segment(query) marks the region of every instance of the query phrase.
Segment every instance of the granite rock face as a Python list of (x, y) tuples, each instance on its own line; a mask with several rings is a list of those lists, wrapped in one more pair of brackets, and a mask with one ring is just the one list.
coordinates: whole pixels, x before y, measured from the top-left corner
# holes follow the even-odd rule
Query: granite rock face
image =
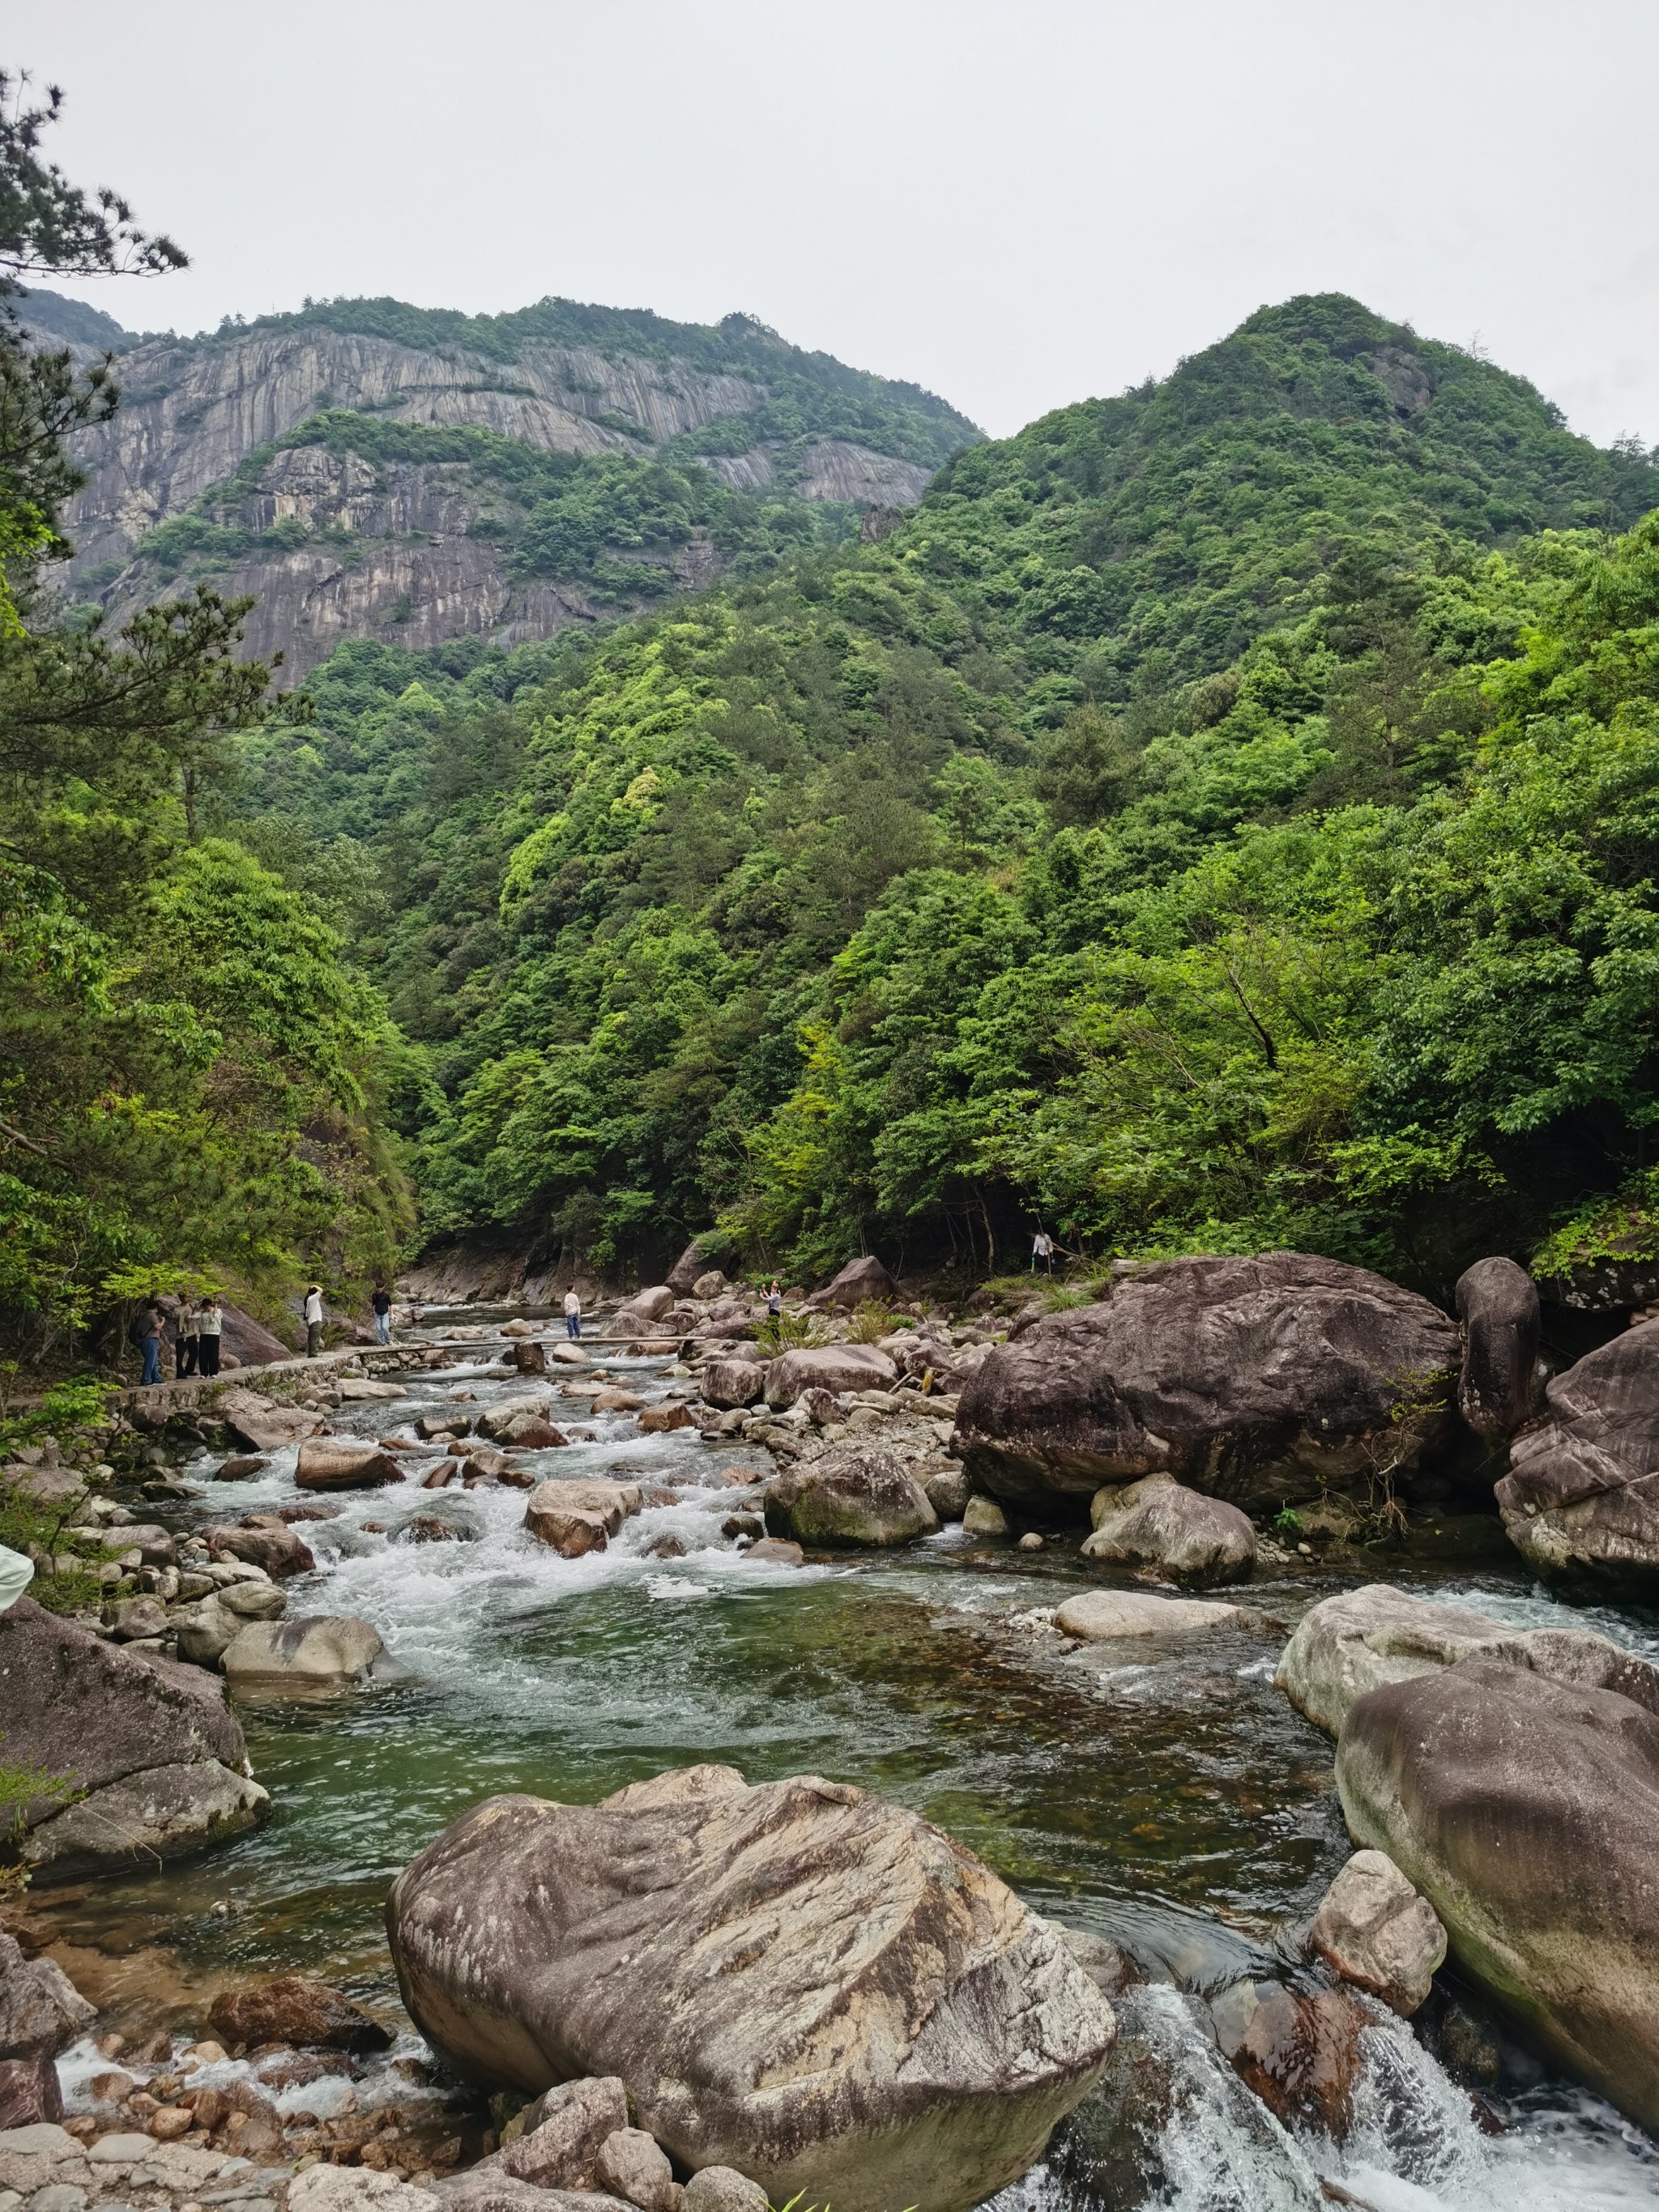
[(1455, 1289), (1455, 1304), (1464, 1330), (1465, 1345), (1457, 1395), (1459, 1412), (1469, 1426), (1480, 1435), (1493, 1441), (1510, 1436), (1532, 1413), (1540, 1328), (1540, 1306), (1536, 1284), (1516, 1263), (1504, 1258), (1491, 1258), (1474, 1264), (1460, 1277)]
[(1183, 1586), (1206, 1587), (1247, 1579), (1254, 1569), (1257, 1549), (1255, 1530), (1248, 1516), (1236, 1507), (1159, 1475), (1123, 1486), (1103, 1488), (1091, 1504), (1093, 1532), (1082, 1547), (1085, 1558), (1133, 1569)]
[(398, 1877), (387, 1904), (388, 1931), (406, 2007), (431, 2043), (471, 2079), (537, 2090), (572, 2076), (617, 2075), (626, 2085), (632, 2116), (682, 2167), (732, 2166), (781, 2204), (806, 2187), (844, 2212), (963, 2212), (1025, 2170), (1055, 2122), (1098, 2077), (1115, 2033), (1110, 2009), (1052, 1925), (1032, 1914), (979, 1862), (919, 1818), (866, 1793), (806, 1776), (750, 1789), (731, 1768), (672, 1771), (590, 1808), (516, 1796), (491, 1799), (443, 1834)]
[(1548, 1384), (1543, 1417), (1511, 1443), (1509, 1474), (1498, 1484), (1496, 1494), (1505, 1531), (1540, 1574), (1582, 1587), (1650, 1598), (1659, 1588), (1659, 1320), (1633, 1327), (1585, 1357)]
[(7, 1759), (58, 1777), (84, 1794), (66, 1805), (60, 1796), (43, 1795), (22, 1805), (23, 1858), (41, 1879), (58, 1879), (186, 1852), (245, 1832), (267, 1816), (269, 1796), (249, 1776), (243, 1733), (225, 1701), (223, 1685), (198, 1668), (126, 1651), (21, 1598), (0, 1617), (0, 1709), (4, 1711)]
[(1188, 1259), (1145, 1267), (1117, 1285), (1101, 1304), (1047, 1316), (989, 1354), (960, 1393), (956, 1443), (976, 1487), (1006, 1498), (1081, 1514), (1083, 1501), (1102, 1486), (1161, 1474), (1250, 1510), (1269, 1509), (1325, 1489), (1364, 1491), (1382, 1473), (1406, 1486), (1419, 1455), (1449, 1440), (1455, 1426), (1449, 1401), (1461, 1352), (1455, 1325), (1425, 1300), (1364, 1269), (1293, 1252), (1248, 1257)]

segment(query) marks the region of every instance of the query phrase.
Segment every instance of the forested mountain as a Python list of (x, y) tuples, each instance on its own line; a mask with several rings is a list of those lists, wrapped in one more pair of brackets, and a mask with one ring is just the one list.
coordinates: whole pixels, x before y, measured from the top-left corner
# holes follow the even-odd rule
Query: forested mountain
[(120, 620), (136, 606), (192, 582), (255, 597), (244, 650), (284, 656), (289, 682), (347, 637), (375, 636), (422, 648), (460, 635), (518, 642), (615, 617), (726, 574), (757, 574), (782, 556), (857, 537), (863, 514), (913, 505), (939, 463), (980, 434), (933, 396), (802, 350), (739, 314), (714, 329), (554, 299), (511, 315), (473, 318), (381, 300), (331, 301), (190, 340), (137, 337), (96, 311), (48, 293), (30, 294), (22, 313), (41, 343), (119, 354), (122, 407), (74, 441), (87, 482), (68, 507), (71, 586)]
[(1654, 1089), (1659, 549), (1651, 458), (1593, 448), (1523, 381), (1332, 296), (1267, 309), (1159, 385), (1067, 409), (951, 462), (906, 526), (878, 544), (823, 550), (609, 631), (507, 653), (471, 641), (422, 655), (348, 643), (310, 681), (314, 720), (270, 722), (249, 741), (235, 834), (298, 890), (325, 900), (415, 1046), (394, 1109), (416, 1166), (428, 1236), (489, 1225), (648, 1271), (686, 1235), (717, 1224), (736, 1253), (813, 1268), (871, 1243), (893, 1256), (998, 1256), (1038, 1216), (1100, 1253), (1297, 1246), (1361, 1258), (1442, 1289), (1471, 1254), (1646, 1234), (1645, 1135)]

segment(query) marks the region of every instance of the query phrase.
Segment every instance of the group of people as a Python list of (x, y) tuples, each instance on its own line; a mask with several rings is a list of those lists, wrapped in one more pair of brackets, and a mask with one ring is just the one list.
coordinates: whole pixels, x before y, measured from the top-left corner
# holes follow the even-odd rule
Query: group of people
[[(180, 1297), (172, 1324), (176, 1377), (216, 1376), (220, 1371), (220, 1350), (224, 1325), (224, 1308), (216, 1294), (199, 1297), (188, 1293)], [(159, 1300), (152, 1300), (132, 1326), (129, 1335), (143, 1358), (142, 1384), (161, 1382), (162, 1351), (168, 1340), (168, 1318)]]

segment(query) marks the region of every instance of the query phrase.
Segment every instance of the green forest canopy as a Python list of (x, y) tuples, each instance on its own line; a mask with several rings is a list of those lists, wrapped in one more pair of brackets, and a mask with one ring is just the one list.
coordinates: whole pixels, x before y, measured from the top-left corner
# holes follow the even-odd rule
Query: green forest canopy
[(1441, 1288), (1477, 1252), (1553, 1253), (1643, 1224), (1654, 1048), (1656, 688), (1659, 560), (1651, 458), (1590, 447), (1526, 383), (1334, 296), (1267, 308), (1161, 384), (1059, 411), (1012, 439), (960, 452), (906, 526), (879, 546), (818, 553), (605, 634), (519, 652), (346, 646), (310, 682), (314, 720), (269, 722), (249, 739), (235, 834), (299, 892), (323, 896), (414, 1048), (391, 1106), (418, 1180), (428, 1235), (499, 1227), (648, 1271), (690, 1231), (714, 1228), (754, 1259), (820, 1269), (872, 1243), (890, 1255), (997, 1255), (1037, 1216), (1103, 1252), (1300, 1245), (1364, 1260)]

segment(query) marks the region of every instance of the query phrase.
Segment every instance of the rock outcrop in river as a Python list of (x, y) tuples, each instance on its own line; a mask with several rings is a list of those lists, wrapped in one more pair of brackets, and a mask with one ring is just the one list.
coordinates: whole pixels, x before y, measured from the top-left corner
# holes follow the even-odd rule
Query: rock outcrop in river
[(128, 1652), (22, 1597), (0, 1617), (0, 1683), (3, 1683), (4, 1748), (8, 1763), (59, 1778), (70, 1793), (44, 1791), (21, 1806), (24, 1862), (52, 1879), (171, 1856), (246, 1831), (269, 1813), (268, 1794), (250, 1778), (242, 1730), (226, 1704), (223, 1685), (198, 1668)]
[(957, 1438), (976, 1486), (1007, 1500), (1078, 1513), (1099, 1486), (1162, 1474), (1254, 1511), (1328, 1488), (1363, 1491), (1371, 1477), (1401, 1475), (1451, 1430), (1450, 1395), (1461, 1354), (1455, 1324), (1427, 1301), (1365, 1270), (1304, 1254), (1276, 1253), (1253, 1258), (1193, 1258), (1145, 1267), (1119, 1283), (1100, 1304), (1048, 1316), (994, 1352), (962, 1389)]
[(1025, 2170), (1055, 2124), (1100, 2075), (1115, 2033), (1111, 2011), (1054, 1928), (1032, 1913), (980, 1862), (918, 1817), (860, 1790), (806, 1777), (750, 1788), (732, 1769), (702, 1767), (666, 1773), (589, 1808), (518, 1796), (490, 1799), (437, 1839), (398, 1877), (387, 1904), (387, 1929), (406, 2006), (432, 2044), (471, 2079), (537, 2090), (580, 2075), (621, 2076), (636, 2119), (685, 2167), (728, 2165), (754, 2178), (780, 2205), (804, 2189), (845, 2212), (963, 2212)]
[(1505, 1528), (1518, 1549), (1541, 1574), (1571, 1583), (1650, 1596), (1659, 1591), (1659, 1320), (1629, 1329), (1582, 1359), (1548, 1384), (1544, 1419), (1514, 1439), (1508, 1473), (1496, 1490)]

